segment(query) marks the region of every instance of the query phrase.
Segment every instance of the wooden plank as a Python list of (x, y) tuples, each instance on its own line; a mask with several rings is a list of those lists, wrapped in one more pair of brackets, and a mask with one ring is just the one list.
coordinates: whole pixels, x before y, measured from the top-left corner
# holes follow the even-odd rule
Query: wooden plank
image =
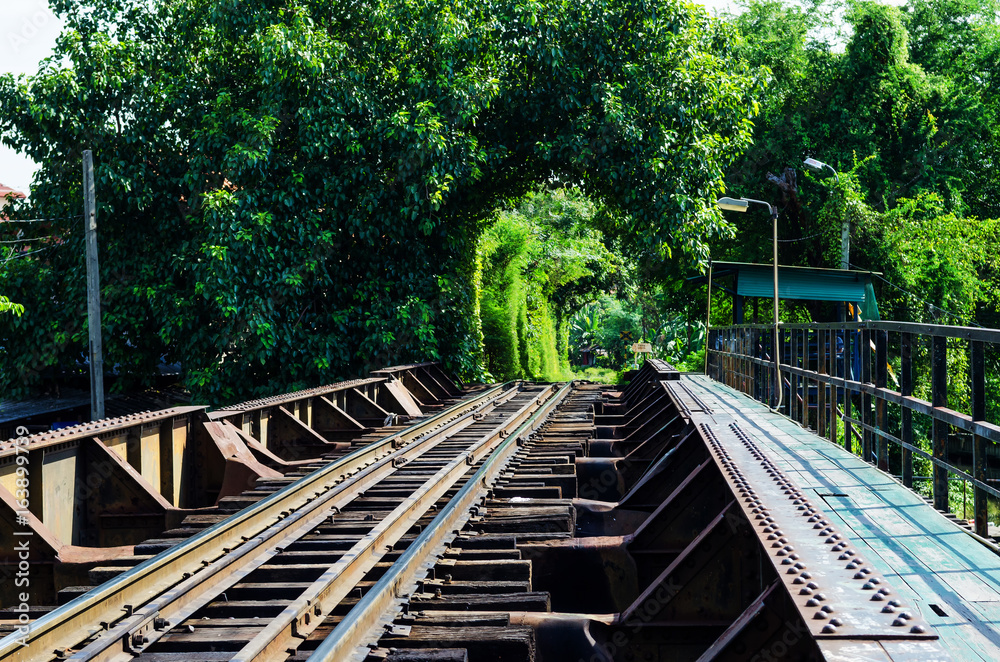
[(966, 660), (992, 662), (997, 661), (997, 652), (1000, 648), (1000, 642), (994, 625), (988, 625), (980, 619), (981, 614), (970, 609), (970, 613), (960, 618), (952, 616), (943, 619), (939, 617), (930, 609), (929, 604), (936, 604), (930, 601), (917, 601), (917, 606), (921, 613), (925, 614), (939, 636), (943, 645), (952, 655), (955, 660), (966, 661)]
[(469, 611), (528, 611), (547, 612), (551, 610), (549, 592), (521, 592), (519, 593), (472, 594), (452, 594), (412, 603), (414, 608), (440, 610)]

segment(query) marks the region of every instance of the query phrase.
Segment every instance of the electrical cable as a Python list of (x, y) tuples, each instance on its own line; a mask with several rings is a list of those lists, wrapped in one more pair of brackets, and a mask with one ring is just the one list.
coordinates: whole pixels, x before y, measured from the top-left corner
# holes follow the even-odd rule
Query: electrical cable
[(77, 215), (61, 217), (30, 219), (0, 219), (0, 224), (29, 223), (34, 223), (51, 222), (70, 219), (77, 219), (82, 218), (82, 213), (81, 215)]
[(807, 236), (794, 239), (778, 239), (777, 242), (780, 243), (791, 243), (808, 240), (820, 236), (823, 232), (818, 232)]
[(8, 257), (2, 259), (4, 265), (9, 262), (13, 260), (22, 258), (37, 254), (56, 247), (57, 246), (49, 246), (25, 253), (16, 253)]
[(18, 244), (57, 238), (57, 235), (49, 235), (51, 236), (39, 237), (34, 237), (11, 240), (0, 240), (0, 244)]

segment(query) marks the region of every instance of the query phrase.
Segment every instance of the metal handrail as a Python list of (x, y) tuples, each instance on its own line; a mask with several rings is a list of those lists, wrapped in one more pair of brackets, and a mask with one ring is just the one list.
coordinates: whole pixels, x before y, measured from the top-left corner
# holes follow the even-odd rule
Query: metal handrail
[[(1000, 344), (1000, 329), (958, 326), (879, 320), (836, 323), (781, 323), (780, 327), (782, 331), (797, 330), (844, 330), (849, 331), (876, 330), (909, 333), (919, 335), (935, 336)], [(710, 327), (709, 331), (719, 331), (747, 329), (773, 330), (773, 324), (742, 324)]]
[[(954, 474), (972, 483), (976, 499), (975, 514), (977, 534), (987, 535), (987, 496), (1000, 497), (1000, 493), (986, 482), (986, 450), (990, 444), (1000, 444), (1000, 425), (986, 420), (985, 367), (985, 347), (1000, 346), (1000, 330), (895, 321), (863, 321), (859, 322), (782, 324), (775, 339), (783, 358), (778, 382), (792, 394), (783, 413), (806, 426), (814, 425), (819, 435), (838, 440), (837, 422), (844, 424), (844, 444), (853, 449), (851, 434), (855, 425), (862, 431), (861, 457), (887, 471), (889, 442), (902, 448), (903, 483), (912, 488), (914, 453), (932, 462), (935, 508), (948, 509), (948, 474)], [(707, 349), (709, 375), (763, 401), (770, 395), (761, 393), (761, 373), (774, 369), (771, 357), (761, 356), (762, 346), (754, 340), (774, 330), (770, 324), (741, 324), (710, 328)], [(948, 351), (954, 340), (964, 341), (971, 360), (972, 415), (948, 407)], [(913, 395), (915, 350), (921, 337), (929, 339), (931, 402)], [(972, 471), (967, 471), (949, 460), (949, 442), (953, 428), (973, 436)], [(913, 441), (913, 413), (929, 417), (932, 423), (932, 454), (922, 450)], [(889, 333), (899, 334), (900, 379), (895, 390), (889, 386), (890, 357)], [(900, 406), (899, 435), (889, 433), (888, 403)], [(859, 397), (861, 413), (856, 419), (846, 406), (842, 412), (837, 404)], [(810, 403), (810, 389), (816, 389), (815, 406)], [(715, 349), (717, 340), (724, 344)]]

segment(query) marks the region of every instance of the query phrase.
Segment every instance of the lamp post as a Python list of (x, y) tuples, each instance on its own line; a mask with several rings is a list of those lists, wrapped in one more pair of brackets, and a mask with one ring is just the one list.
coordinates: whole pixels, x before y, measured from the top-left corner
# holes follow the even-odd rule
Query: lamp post
[(778, 211), (776, 207), (764, 201), (742, 198), (737, 199), (726, 197), (718, 198), (717, 205), (724, 210), (742, 212), (747, 212), (751, 204), (761, 205), (767, 208), (771, 216), (773, 232), (773, 289), (774, 307), (773, 356), (777, 394), (777, 404), (772, 408), (775, 410), (780, 409), (782, 402), (782, 387), (780, 373), (779, 305), (778, 262), (778, 232), (777, 227)]
[[(850, 251), (850, 228), (849, 221), (846, 217), (842, 219), (841, 250), (841, 268), (847, 270), (850, 265), (849, 259)], [(835, 181), (839, 184), (839, 176), (836, 170), (830, 165), (812, 158), (808, 158), (803, 161), (803, 166), (809, 171), (821, 176), (828, 171), (835, 177)]]

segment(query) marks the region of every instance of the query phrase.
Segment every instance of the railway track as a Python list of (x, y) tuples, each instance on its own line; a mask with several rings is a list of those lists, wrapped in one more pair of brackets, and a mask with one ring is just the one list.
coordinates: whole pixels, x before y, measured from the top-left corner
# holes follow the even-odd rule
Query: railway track
[(14, 635), (0, 641), (0, 662), (57, 660), (174, 662), (271, 661), (318, 662), (630, 662), (640, 660), (854, 659), (949, 660), (932, 628), (845, 536), (768, 456), (743, 423), (713, 411), (666, 363), (651, 360), (622, 390), (591, 384), (507, 384), (440, 400), (434, 414), (410, 424), (369, 430), (349, 445), (332, 447), (323, 459), (300, 462), (280, 476), (259, 476), (250, 490), (220, 498), (215, 509), (188, 514), (181, 525), (135, 547), (135, 555), (96, 566), (89, 574), (96, 587), (62, 589), (63, 606), (33, 621), (26, 647)]
[[(568, 392), (568, 386), (507, 384), (461, 402), (432, 417), (358, 449), (285, 486), (263, 483), (262, 491), (275, 490), (249, 507), (129, 570), (34, 622), (25, 643), (10, 636), (1, 643), (0, 660), (126, 660), (134, 657), (200, 659), (283, 659), (332, 613), (357, 601), (351, 595), (384, 596), (377, 606), (360, 605), (366, 618), (357, 621), (352, 637), (341, 637), (344, 646), (363, 646), (364, 629), (379, 607), (388, 609), (385, 592), (368, 590), (382, 581), (410, 582), (420, 564), (415, 555), (428, 558), (469, 515), (469, 508), (516, 447), (516, 443)], [(93, 574), (114, 573), (122, 568), (98, 568)], [(361, 613), (355, 604), (348, 614)]]

